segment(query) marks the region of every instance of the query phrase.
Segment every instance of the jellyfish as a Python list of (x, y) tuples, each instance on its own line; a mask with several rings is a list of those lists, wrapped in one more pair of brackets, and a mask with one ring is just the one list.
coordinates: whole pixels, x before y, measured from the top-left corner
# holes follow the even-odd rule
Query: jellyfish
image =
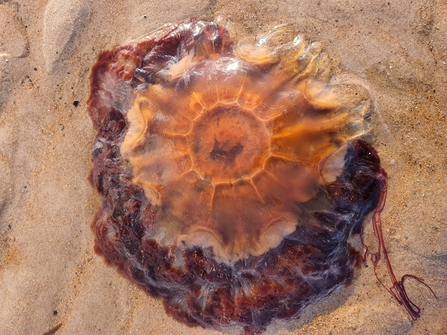
[(394, 275), (385, 248), (380, 215), (386, 199), (387, 177), (376, 151), (367, 141), (374, 104), (368, 89), (354, 81), (338, 80), (333, 75), (329, 58), (319, 44), (307, 42), (289, 26), (276, 27), (253, 44), (236, 42), (225, 27), (214, 22), (189, 20), (134, 43), (130, 43), (102, 53), (92, 70), (88, 111), (97, 134), (93, 146), (93, 167), (90, 180), (104, 200), (92, 224), (95, 240), (95, 250), (127, 277), (151, 295), (162, 299), (166, 312), (177, 320), (188, 325), (219, 329), (228, 326), (240, 326), (245, 334), (260, 334), (275, 320), (296, 318), (307, 305), (315, 303), (352, 279), (354, 265), (360, 256), (349, 244), (349, 237), (363, 233), (363, 220), (370, 212), (378, 245), (376, 252), (365, 248), (376, 266), (382, 259), (388, 267), (391, 287), (381, 282), (415, 320), (421, 312), (406, 295), (404, 281), (410, 277), (424, 283), (418, 276), (406, 275), (399, 280)]

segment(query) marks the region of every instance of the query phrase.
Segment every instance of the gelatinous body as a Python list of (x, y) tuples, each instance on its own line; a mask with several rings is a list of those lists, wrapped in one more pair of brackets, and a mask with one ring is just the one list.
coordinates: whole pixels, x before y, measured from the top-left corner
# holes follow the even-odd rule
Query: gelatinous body
[(232, 41), (227, 30), (217, 24), (188, 21), (157, 37), (120, 47), (100, 55), (92, 73), (92, 91), (89, 103), (89, 112), (97, 133), (93, 154), (92, 181), (103, 197), (103, 204), (93, 223), (97, 251), (150, 294), (161, 297), (168, 313), (186, 324), (217, 328), (228, 325), (243, 326), (247, 334), (261, 332), (274, 319), (287, 319), (298, 315), (302, 308), (350, 281), (356, 257), (348, 243), (350, 235), (360, 233), (364, 217), (384, 200), (383, 189), (386, 184), (386, 177), (375, 149), (359, 138), (368, 131), (367, 119), (371, 103), (368, 96), (360, 87), (332, 82), (326, 68), (327, 59), (316, 44), (307, 44), (287, 28), (278, 28), (260, 39), (256, 45), (239, 45)]

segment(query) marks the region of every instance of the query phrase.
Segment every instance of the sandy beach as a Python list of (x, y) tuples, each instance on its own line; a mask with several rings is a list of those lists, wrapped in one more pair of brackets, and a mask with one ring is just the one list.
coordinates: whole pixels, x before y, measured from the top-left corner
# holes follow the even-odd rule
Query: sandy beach
[[(86, 109), (90, 90), (90, 71), (100, 52), (143, 37), (165, 24), (174, 24), (190, 18), (211, 21), (219, 17), (227, 22), (232, 33), (238, 39), (252, 41), (278, 24), (292, 24), (308, 41), (321, 43), (336, 65), (335, 73), (350, 73), (368, 83), (378, 104), (369, 140), (377, 150), (389, 177), (388, 199), (382, 216), (385, 239), (396, 276), (412, 274), (424, 279), (437, 295), (437, 300), (423, 285), (411, 280), (405, 282), (408, 295), (421, 309), (421, 318), (415, 322), (380, 284), (374, 274), (372, 264), (356, 269), (353, 282), (304, 310), (298, 320), (275, 322), (266, 329), (265, 335), (333, 334), (447, 334), (447, 4), (444, 0), (336, 1), (250, 0), (236, 1), (208, 0), (127, 1), (53, 0), (0, 0), (0, 170), (0, 333), (6, 335), (49, 334), (153, 334), (240, 335), (240, 329), (230, 328), (223, 331), (189, 327), (174, 320), (166, 314), (160, 301), (148, 295), (104, 262), (103, 258), (94, 252), (94, 237), (90, 225), (102, 201), (88, 180), (92, 165), (91, 154), (95, 133)], [(373, 232), (369, 218), (365, 223), (366, 241), (373, 241)], [(352, 243), (359, 248), (359, 241), (356, 237)]]

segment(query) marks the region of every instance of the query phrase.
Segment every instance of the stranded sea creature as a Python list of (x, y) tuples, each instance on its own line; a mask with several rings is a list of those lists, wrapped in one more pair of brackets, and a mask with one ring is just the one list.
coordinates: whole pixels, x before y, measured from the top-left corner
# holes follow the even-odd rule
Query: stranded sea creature
[(378, 251), (372, 254), (375, 266), (383, 256), (388, 266), (392, 285), (390, 292), (416, 320), (420, 311), (406, 296), (403, 282), (409, 275), (398, 281), (392, 272), (383, 242), (380, 215), (385, 202), (387, 176), (373, 147), (362, 139), (369, 130), (369, 118), (374, 105), (367, 91), (363, 86), (332, 79), (328, 58), (317, 44), (308, 44), (289, 27), (278, 27), (264, 36), (254, 45), (235, 43), (224, 26), (191, 20), (171, 28), (161, 34), (102, 53), (92, 71), (89, 113), (97, 134), (93, 150), (92, 182), (103, 197), (103, 204), (92, 225), (96, 240), (96, 251), (133, 281), (152, 295), (162, 298), (166, 311), (175, 318), (189, 325), (218, 328), (230, 325), (242, 326), (246, 334), (261, 333), (272, 320), (296, 317), (305, 306), (318, 300), (352, 279), (353, 265), (358, 257), (348, 243), (349, 236), (362, 233), (362, 222), (368, 213), (373, 212), (374, 229), (379, 243)]

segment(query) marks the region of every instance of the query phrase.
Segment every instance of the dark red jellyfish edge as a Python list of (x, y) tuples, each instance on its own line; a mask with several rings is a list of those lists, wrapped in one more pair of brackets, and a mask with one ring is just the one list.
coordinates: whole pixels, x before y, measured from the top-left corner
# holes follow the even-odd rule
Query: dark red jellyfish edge
[[(407, 310), (413, 319), (420, 317), (420, 310), (407, 296), (403, 285), (405, 278), (413, 278), (423, 283), (422, 279), (407, 274), (398, 282), (392, 271), (384, 244), (380, 216), (386, 197), (387, 177), (374, 148), (360, 139), (351, 143), (346, 153), (344, 171), (334, 182), (326, 186), (320, 198), (327, 199), (322, 202), (310, 201), (306, 203), (308, 216), (302, 219), (306, 224), (300, 225), (275, 248), (262, 255), (238, 261), (231, 266), (216, 262), (209, 251), (198, 247), (183, 251), (184, 266), (180, 269), (175, 266), (172, 247), (160, 246), (155, 240), (145, 238), (145, 232), (157, 219), (157, 211), (148, 200), (140, 187), (132, 182), (132, 167), (121, 157), (120, 148), (127, 130), (126, 112), (129, 108), (132, 91), (137, 85), (152, 85), (156, 80), (157, 68), (162, 68), (165, 62), (182, 59), (198, 41), (212, 35), (217, 37), (229, 34), (225, 29), (213, 23), (196, 25), (199, 33), (178, 26), (161, 37), (123, 46), (102, 53), (91, 72), (91, 94), (88, 104), (88, 111), (97, 133), (93, 149), (93, 168), (91, 172), (91, 181), (103, 198), (103, 203), (92, 224), (95, 237), (95, 251), (104, 256), (108, 263), (114, 265), (127, 277), (155, 297), (161, 297), (167, 313), (187, 325), (220, 329), (224, 326), (238, 325), (244, 328), (245, 334), (259, 334), (274, 320), (296, 318), (305, 306), (315, 302), (351, 280), (353, 275), (353, 266), (358, 257), (347, 242), (351, 234), (361, 234), (364, 217), (373, 210), (374, 229), (378, 242), (378, 251), (370, 253), (375, 269), (381, 258), (385, 260), (392, 285), (390, 289), (380, 282)], [(243, 294), (248, 286), (253, 294)]]

